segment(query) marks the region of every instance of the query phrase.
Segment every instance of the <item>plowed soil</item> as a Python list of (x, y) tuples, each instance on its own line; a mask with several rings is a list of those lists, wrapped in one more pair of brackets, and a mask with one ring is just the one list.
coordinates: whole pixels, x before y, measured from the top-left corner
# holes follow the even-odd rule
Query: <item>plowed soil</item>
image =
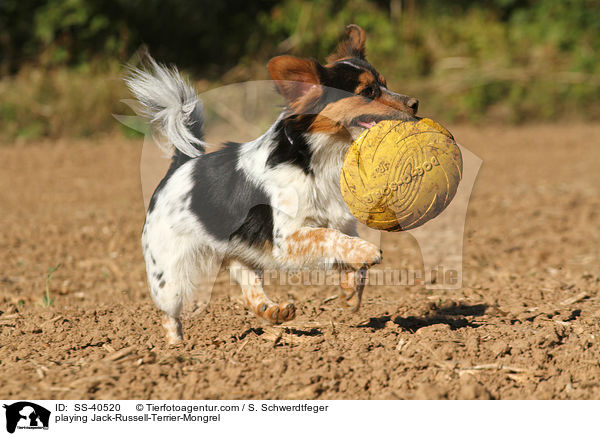
[[(484, 160), (468, 208), (464, 242), (463, 285), (460, 290), (427, 290), (423, 285), (367, 287), (360, 312), (353, 314), (341, 308), (333, 286), (268, 285), (267, 292), (274, 300), (296, 300), (297, 319), (280, 327), (267, 326), (242, 306), (239, 289), (230, 283), (226, 271), (220, 273), (208, 308), (195, 314), (188, 310), (184, 324), (185, 344), (172, 348), (165, 343), (158, 313), (147, 289), (140, 239), (144, 216), (139, 170), (142, 142), (110, 137), (92, 140), (43, 142), (29, 145), (6, 144), (0, 148), (0, 398), (61, 399), (542, 399), (600, 399), (600, 125), (560, 125), (511, 128), (455, 127), (451, 129), (460, 143)], [(422, 264), (418, 246), (409, 234), (383, 234), (384, 263), (379, 267), (419, 268)], [(57, 271), (48, 278), (49, 268), (60, 265)], [(47, 287), (51, 301), (43, 299)]]

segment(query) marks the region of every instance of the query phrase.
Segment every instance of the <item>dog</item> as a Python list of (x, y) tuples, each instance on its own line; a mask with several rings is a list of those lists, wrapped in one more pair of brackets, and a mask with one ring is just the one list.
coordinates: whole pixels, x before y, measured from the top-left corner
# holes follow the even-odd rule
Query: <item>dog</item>
[(257, 316), (275, 324), (293, 320), (296, 310), (293, 302), (275, 303), (264, 293), (261, 274), (265, 269), (294, 270), (305, 268), (335, 268), (340, 271), (342, 300), (353, 310), (359, 310), (367, 268), (382, 262), (382, 252), (376, 245), (357, 237), (356, 221), (341, 197), (339, 178), (345, 154), (355, 137), (381, 120), (415, 120), (419, 102), (416, 98), (390, 91), (383, 76), (365, 59), (365, 33), (358, 25), (349, 25), (336, 50), (323, 65), (315, 60), (283, 55), (271, 59), (267, 65), (269, 73), (286, 104), (280, 116), (263, 135), (248, 143), (229, 143), (217, 151), (206, 153), (207, 144), (203, 140), (203, 108), (192, 86), (182, 78), (177, 69), (159, 64), (148, 56), (148, 67), (131, 69), (125, 81), (152, 124), (168, 141), (160, 146), (172, 157), (170, 167), (151, 198), (142, 233), (142, 246), (152, 298), (163, 314), (162, 322), (169, 344), (183, 340), (180, 316), (184, 301), (194, 294), (201, 281), (223, 262), (228, 267), (231, 278), (241, 286), (243, 301)]

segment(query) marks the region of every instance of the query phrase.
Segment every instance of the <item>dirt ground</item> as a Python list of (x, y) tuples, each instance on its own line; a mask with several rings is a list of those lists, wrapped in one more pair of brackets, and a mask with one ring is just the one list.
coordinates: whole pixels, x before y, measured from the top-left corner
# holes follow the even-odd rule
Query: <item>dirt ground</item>
[[(464, 240), (463, 287), (459, 290), (426, 290), (422, 285), (367, 287), (360, 312), (353, 314), (341, 308), (334, 287), (269, 286), (267, 291), (274, 300), (295, 299), (298, 319), (281, 327), (268, 327), (241, 306), (239, 291), (222, 271), (207, 310), (184, 321), (185, 345), (171, 348), (164, 343), (159, 316), (147, 289), (139, 239), (144, 216), (139, 174), (141, 142), (108, 137), (89, 141), (60, 141), (26, 145), (5, 144), (0, 149), (0, 398), (77, 399), (502, 399), (600, 399), (600, 125), (572, 125), (511, 128), (451, 127), (458, 141), (484, 160), (468, 210)], [(383, 235), (384, 267), (419, 268), (422, 263), (416, 241), (407, 234)], [(48, 268), (61, 264), (48, 283), (52, 304), (43, 307)]]

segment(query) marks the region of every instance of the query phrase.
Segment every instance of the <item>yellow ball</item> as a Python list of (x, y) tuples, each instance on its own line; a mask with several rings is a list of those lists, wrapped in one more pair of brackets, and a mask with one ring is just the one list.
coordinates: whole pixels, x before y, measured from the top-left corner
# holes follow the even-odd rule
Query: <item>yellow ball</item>
[(407, 122), (386, 120), (363, 132), (360, 137), (353, 142), (346, 155), (341, 174), (340, 184), (343, 197), (353, 215), (361, 222), (374, 229), (392, 231), (408, 230), (419, 226), (440, 214), (454, 197), (462, 174), (462, 158), (460, 150), (450, 133), (443, 127), (432, 120), (425, 118), (418, 121)]

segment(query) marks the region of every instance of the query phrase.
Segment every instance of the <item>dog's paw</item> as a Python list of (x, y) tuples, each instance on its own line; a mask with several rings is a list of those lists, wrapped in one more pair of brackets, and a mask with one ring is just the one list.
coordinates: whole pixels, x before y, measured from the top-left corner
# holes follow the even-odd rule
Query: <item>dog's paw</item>
[(354, 270), (358, 270), (362, 268), (369, 267), (381, 263), (383, 258), (382, 251), (374, 244), (359, 238), (349, 238), (350, 240), (344, 248), (345, 253), (343, 257), (344, 262)]
[(280, 304), (269, 302), (270, 303), (261, 303), (256, 306), (255, 313), (260, 317), (265, 319), (273, 324), (278, 324), (295, 319), (296, 309), (293, 303), (289, 302)]
[(179, 319), (171, 317), (165, 314), (162, 318), (162, 325), (165, 331), (166, 338), (168, 345), (176, 345), (181, 344), (183, 340), (182, 329), (181, 323)]
[(362, 268), (357, 271), (347, 271), (342, 273), (342, 280), (340, 284), (340, 301), (342, 305), (353, 312), (357, 312), (359, 310), (365, 285), (366, 276), (367, 272), (366, 268)]

